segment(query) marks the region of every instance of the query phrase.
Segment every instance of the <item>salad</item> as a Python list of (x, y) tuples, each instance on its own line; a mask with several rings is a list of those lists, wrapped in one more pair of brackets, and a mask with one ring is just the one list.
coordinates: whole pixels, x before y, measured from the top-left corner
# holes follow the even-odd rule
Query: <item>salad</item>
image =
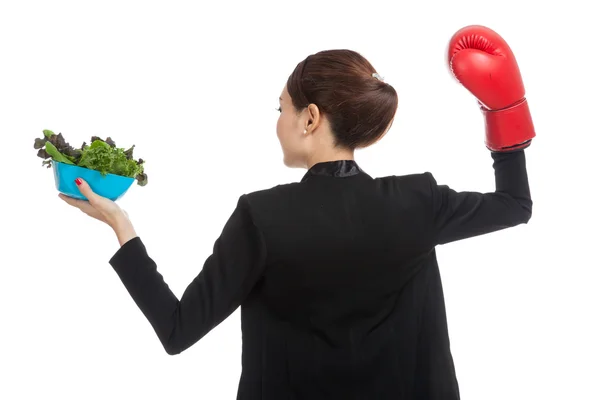
[(139, 186), (145, 186), (149, 180), (144, 172), (144, 159), (133, 160), (133, 153), (134, 145), (127, 150), (117, 147), (114, 141), (109, 136), (105, 141), (97, 136), (92, 136), (90, 146), (84, 142), (80, 148), (76, 149), (67, 143), (61, 133), (57, 134), (49, 130), (43, 130), (44, 137), (35, 139), (34, 148), (39, 150), (37, 155), (44, 159), (42, 166), (46, 165), (50, 168), (53, 160), (57, 162), (68, 164), (99, 171), (103, 177), (110, 173), (116, 175), (135, 178)]

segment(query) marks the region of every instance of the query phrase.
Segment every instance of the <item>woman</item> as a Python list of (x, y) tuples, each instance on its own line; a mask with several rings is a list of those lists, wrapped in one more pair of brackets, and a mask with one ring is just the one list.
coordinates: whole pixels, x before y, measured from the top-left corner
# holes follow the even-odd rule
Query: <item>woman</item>
[[(125, 213), (114, 203), (93, 193), (87, 183), (78, 179), (79, 188), (90, 202), (61, 198), (114, 228), (121, 247), (109, 261), (138, 306), (148, 319), (168, 354), (174, 355), (186, 350), (241, 306), (243, 341), (242, 371), (238, 392), (238, 399), (459, 399), (459, 393), (449, 342), (442, 288), (434, 246), (526, 223), (532, 212), (524, 153), (534, 135), (523, 94), (519, 90), (520, 75), (507, 45), (493, 32), (482, 27), (470, 27), (455, 34), (448, 51), (454, 73), (481, 102), (486, 120), (486, 143), (493, 157), (497, 189), (495, 193), (458, 192), (437, 183), (430, 173), (372, 178), (354, 162), (354, 150), (377, 142), (390, 129), (398, 103), (396, 91), (382, 80), (370, 63), (353, 50), (323, 51), (308, 57), (295, 68), (281, 94), (277, 132), (287, 166), (308, 168), (302, 181), (242, 195), (202, 269), (178, 300), (168, 287)], [(489, 54), (481, 46), (482, 39), (499, 47), (492, 50), (505, 53), (501, 67), (494, 70), (503, 85), (495, 86), (476, 81), (490, 65), (476, 56)], [(480, 35), (471, 45), (460, 39)]]

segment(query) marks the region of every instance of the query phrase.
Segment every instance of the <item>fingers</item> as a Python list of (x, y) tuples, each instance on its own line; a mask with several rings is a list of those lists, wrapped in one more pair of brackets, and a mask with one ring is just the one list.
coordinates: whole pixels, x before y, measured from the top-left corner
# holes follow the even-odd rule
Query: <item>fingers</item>
[(67, 203), (72, 206), (78, 208), (82, 211), (87, 212), (87, 211), (91, 206), (92, 205), (88, 202), (80, 199), (76, 199), (65, 195), (61, 193), (59, 197)]
[(75, 207), (80, 207), (80, 202), (83, 200), (76, 199), (65, 195), (61, 193), (58, 196), (67, 203)]
[(93, 191), (87, 182), (81, 178), (78, 178), (76, 181), (77, 186), (80, 192), (89, 200), (90, 204), (95, 205), (95, 204), (98, 200), (98, 195), (94, 192)]
[(103, 222), (106, 222), (101, 213), (93, 207), (91, 203), (88, 201), (77, 199), (72, 198), (62, 194), (58, 194), (60, 198), (72, 206), (79, 209), (82, 212), (87, 215)]

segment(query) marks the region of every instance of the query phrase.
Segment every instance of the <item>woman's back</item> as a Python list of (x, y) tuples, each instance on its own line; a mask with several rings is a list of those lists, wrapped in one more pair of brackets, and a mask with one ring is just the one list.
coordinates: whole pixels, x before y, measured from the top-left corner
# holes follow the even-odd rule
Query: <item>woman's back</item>
[[(268, 255), (264, 277), (242, 305), (243, 355), (243, 374), (240, 384), (239, 399), (282, 399), (294, 394), (297, 398), (324, 399), (384, 399), (413, 398), (417, 391), (431, 397), (431, 388), (445, 399), (453, 398), (458, 389), (449, 348), (441, 286), (433, 244), (433, 212), (430, 179), (427, 174), (374, 179), (352, 167), (357, 164), (347, 161), (321, 163), (312, 168), (301, 182), (248, 195), (249, 208), (264, 237)], [(427, 334), (427, 341), (418, 340)]]

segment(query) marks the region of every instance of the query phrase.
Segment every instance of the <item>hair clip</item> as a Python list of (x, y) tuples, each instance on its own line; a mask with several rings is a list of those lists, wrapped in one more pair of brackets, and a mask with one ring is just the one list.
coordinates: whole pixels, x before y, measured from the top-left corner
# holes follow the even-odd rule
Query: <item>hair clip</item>
[(381, 75), (376, 72), (372, 74), (372, 77), (374, 77), (383, 82), (384, 80), (384, 79)]

